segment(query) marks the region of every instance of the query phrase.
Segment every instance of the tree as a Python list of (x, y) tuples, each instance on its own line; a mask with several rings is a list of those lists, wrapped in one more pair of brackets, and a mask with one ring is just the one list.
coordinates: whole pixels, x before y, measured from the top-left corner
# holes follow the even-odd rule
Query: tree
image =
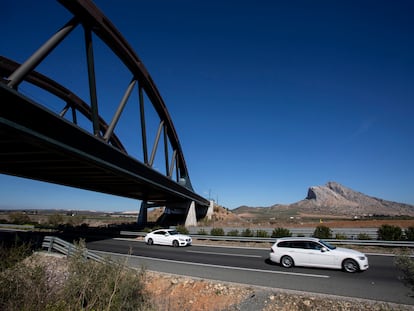
[(214, 236), (224, 236), (224, 230), (221, 228), (212, 228), (210, 232), (211, 235)]
[(402, 230), (400, 227), (391, 225), (384, 224), (379, 228), (377, 232), (378, 236), (378, 240), (396, 241), (401, 240), (402, 240), (403, 234)]
[(241, 232), (241, 236), (246, 237), (253, 237), (254, 235), (254, 234), (252, 230), (248, 228), (247, 228)]
[(291, 237), (292, 235), (289, 229), (278, 227), (279, 228), (275, 228), (272, 232), (271, 237), (274, 238), (287, 237)]
[(406, 240), (410, 241), (414, 241), (414, 226), (410, 226), (412, 227), (409, 227), (404, 231), (405, 233)]
[(31, 222), (31, 220), (29, 216), (24, 213), (20, 212), (14, 212), (9, 214), (10, 223), (11, 223), (19, 225), (27, 224)]
[(267, 238), (268, 236), (268, 235), (267, 231), (263, 230), (256, 230), (256, 237)]
[(314, 232), (313, 235), (314, 237), (322, 239), (328, 239), (332, 237), (332, 232), (330, 228), (326, 226), (322, 225), (320, 225), (316, 227)]
[(64, 222), (63, 216), (57, 213), (48, 216), (48, 223), (53, 226), (56, 227)]
[(232, 230), (227, 233), (227, 236), (239, 236), (239, 231), (236, 229)]

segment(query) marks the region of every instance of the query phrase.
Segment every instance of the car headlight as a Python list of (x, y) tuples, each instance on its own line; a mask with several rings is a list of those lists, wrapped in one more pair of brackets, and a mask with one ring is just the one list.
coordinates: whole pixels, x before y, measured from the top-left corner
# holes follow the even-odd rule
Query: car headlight
[(180, 241), (185, 241), (185, 239), (183, 238), (179, 238)]
[(363, 256), (358, 256), (358, 259), (360, 260), (364, 260), (367, 259)]

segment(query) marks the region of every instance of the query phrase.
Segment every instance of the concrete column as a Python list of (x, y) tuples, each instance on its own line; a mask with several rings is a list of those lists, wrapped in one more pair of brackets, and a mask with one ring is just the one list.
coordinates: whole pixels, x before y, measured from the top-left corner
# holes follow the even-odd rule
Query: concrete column
[(147, 213), (148, 205), (146, 201), (142, 201), (141, 204), (140, 211), (138, 216), (137, 223), (138, 225), (143, 227), (147, 226)]
[(193, 226), (197, 226), (197, 222), (195, 208), (195, 203), (196, 202), (192, 201), (188, 209), (185, 223), (185, 227)]
[(214, 212), (214, 201), (212, 200), (210, 200), (210, 204), (206, 214), (208, 220), (211, 220), (212, 216)]

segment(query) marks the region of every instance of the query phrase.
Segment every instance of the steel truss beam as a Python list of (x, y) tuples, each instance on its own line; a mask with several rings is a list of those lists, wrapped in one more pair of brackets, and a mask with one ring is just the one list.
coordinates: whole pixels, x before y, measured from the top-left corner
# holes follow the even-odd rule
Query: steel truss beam
[[(1, 88), (0, 119), (0, 137), (2, 146), (0, 172), (8, 174), (36, 179), (154, 202), (167, 202), (193, 201), (204, 207), (210, 205), (207, 200), (194, 193), (190, 180), (182, 149), (170, 115), (156, 86), (145, 67), (133, 50), (116, 28), (90, 0), (57, 0), (73, 14), (73, 18), (59, 30), (26, 61), (21, 65), (0, 55)], [(90, 97), (89, 105), (64, 87), (34, 70), (79, 24), (84, 28)], [(131, 72), (132, 78), (119, 105), (109, 125), (99, 116), (95, 71), (92, 37), (93, 32), (106, 44)], [(115, 133), (116, 126), (132, 92), (137, 84), (140, 112), (143, 163), (129, 156), (126, 150)], [(65, 106), (58, 115), (54, 115), (18, 92), (18, 87), (24, 80), (64, 100)], [(144, 107), (144, 93), (159, 116), (160, 121), (150, 157), (148, 155), (147, 134)], [(152, 168), (162, 132), (164, 141), (165, 175), (159, 173)], [(77, 126), (77, 112), (83, 115), (92, 123), (92, 133), (87, 133)], [(37, 167), (23, 168), (25, 161), (33, 156), (32, 164), (37, 163)], [(69, 109), (72, 113), (72, 124), (64, 118)], [(45, 129), (44, 122), (55, 127)], [(169, 144), (172, 149), (171, 159), (168, 149)], [(176, 173), (176, 180), (172, 180), (174, 169)]]

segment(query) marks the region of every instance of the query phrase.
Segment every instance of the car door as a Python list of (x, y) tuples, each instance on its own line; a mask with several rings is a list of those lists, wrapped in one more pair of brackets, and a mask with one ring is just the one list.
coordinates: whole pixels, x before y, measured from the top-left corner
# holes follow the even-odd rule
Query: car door
[(335, 257), (333, 253), (323, 245), (319, 243), (311, 241), (309, 241), (308, 244), (308, 251), (309, 261), (312, 266), (319, 267), (332, 267), (334, 264), (334, 257)]
[(156, 244), (160, 244), (163, 245), (167, 244), (166, 235), (167, 232), (163, 230), (154, 233), (154, 241)]
[(295, 265), (302, 266), (304, 266), (309, 265), (307, 243), (306, 241), (293, 241), (290, 243), (290, 247), (289, 252), (295, 263)]

